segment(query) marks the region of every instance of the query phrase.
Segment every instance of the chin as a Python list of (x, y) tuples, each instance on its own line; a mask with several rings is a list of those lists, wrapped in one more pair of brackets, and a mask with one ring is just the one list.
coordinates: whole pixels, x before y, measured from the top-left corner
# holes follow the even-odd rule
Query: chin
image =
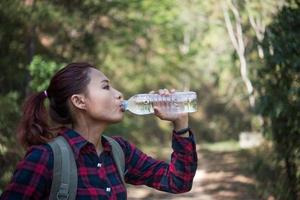
[(115, 124), (121, 122), (123, 120), (114, 120), (109, 122), (111, 123), (109, 124)]
[(109, 120), (109, 123), (113, 124), (121, 122), (123, 119), (123, 114), (122, 116), (114, 118), (114, 119)]

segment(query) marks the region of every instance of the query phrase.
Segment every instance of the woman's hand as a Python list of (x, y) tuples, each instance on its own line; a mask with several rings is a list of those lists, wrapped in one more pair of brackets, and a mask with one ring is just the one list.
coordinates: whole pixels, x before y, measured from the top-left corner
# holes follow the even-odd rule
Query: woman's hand
[[(158, 117), (163, 120), (170, 121), (172, 122), (174, 126), (174, 130), (177, 131), (188, 127), (188, 113), (174, 113), (166, 111), (165, 112), (162, 108), (164, 103), (158, 102), (159, 103), (154, 103), (153, 108), (154, 106), (154, 114)], [(169, 91), (170, 90), (164, 89), (160, 89), (158, 92), (159, 95), (164, 96), (169, 96), (173, 93), (176, 91), (173, 89)], [(156, 92), (152, 91), (150, 93), (154, 94)]]

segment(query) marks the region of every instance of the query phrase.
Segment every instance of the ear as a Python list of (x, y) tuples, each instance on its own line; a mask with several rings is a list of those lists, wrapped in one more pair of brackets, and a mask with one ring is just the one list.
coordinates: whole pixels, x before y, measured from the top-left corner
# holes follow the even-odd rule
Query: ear
[(75, 94), (71, 96), (70, 100), (74, 107), (75, 107), (79, 109), (84, 109), (86, 108), (85, 99), (84, 95), (79, 94)]

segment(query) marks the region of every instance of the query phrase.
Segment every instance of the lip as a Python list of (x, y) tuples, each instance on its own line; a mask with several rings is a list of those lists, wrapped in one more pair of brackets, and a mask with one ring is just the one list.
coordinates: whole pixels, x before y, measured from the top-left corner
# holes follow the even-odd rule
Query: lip
[(125, 112), (125, 109), (122, 102), (119, 104), (119, 107), (121, 112)]
[(121, 112), (125, 112), (125, 110), (123, 106), (122, 107), (122, 103), (120, 106), (120, 110)]

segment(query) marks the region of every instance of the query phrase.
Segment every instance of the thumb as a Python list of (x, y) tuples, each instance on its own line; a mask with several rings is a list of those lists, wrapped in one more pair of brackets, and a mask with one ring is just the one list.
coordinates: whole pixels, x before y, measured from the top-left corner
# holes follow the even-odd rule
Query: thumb
[(154, 108), (153, 106), (154, 112), (155, 116), (156, 115), (160, 113), (159, 108), (155, 106)]
[(154, 107), (153, 110), (154, 108), (154, 114), (161, 119), (162, 119), (161, 113), (158, 107)]

